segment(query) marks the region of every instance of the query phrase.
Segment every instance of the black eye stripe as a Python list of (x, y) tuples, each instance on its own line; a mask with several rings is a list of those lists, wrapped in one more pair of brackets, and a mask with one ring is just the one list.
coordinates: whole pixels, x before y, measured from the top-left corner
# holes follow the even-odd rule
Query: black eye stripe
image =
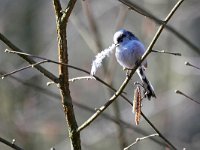
[(117, 40), (118, 42), (122, 42), (124, 37), (127, 35), (123, 34), (119, 36)]
[(125, 34), (123, 34), (122, 33), (121, 38), (124, 38), (125, 36)]

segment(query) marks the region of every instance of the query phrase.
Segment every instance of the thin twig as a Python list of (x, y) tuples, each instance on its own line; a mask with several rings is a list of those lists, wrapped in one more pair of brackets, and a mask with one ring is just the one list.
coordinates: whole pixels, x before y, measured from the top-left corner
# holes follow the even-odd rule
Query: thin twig
[(158, 53), (162, 53), (169, 54), (177, 56), (181, 56), (181, 53), (168, 52), (164, 50), (152, 50), (152, 52)]
[(38, 65), (48, 62), (47, 60), (43, 60), (43, 61), (38, 62), (24, 67), (17, 69), (9, 73), (6, 73), (1, 76), (2, 80), (3, 79), (6, 77), (16, 73), (24, 70), (27, 69), (35, 67), (37, 65)]
[[(45, 75), (43, 76), (45, 76), (56, 83), (59, 83), (59, 79), (53, 74), (41, 66), (40, 65), (36, 65), (35, 68), (43, 74)], [(18, 52), (22, 52), (22, 50), (20, 49), (8, 40), (4, 35), (0, 33), (0, 40), (2, 41), (9, 47), (13, 50)], [(19, 55), (17, 56), (19, 56), (31, 64), (37, 63), (33, 60), (33, 59), (24, 55), (17, 54)]]
[[(142, 15), (143, 15), (152, 19), (158, 24), (160, 25), (165, 24), (165, 22), (160, 20), (161, 19), (159, 19), (151, 13), (148, 11), (144, 9), (140, 6), (128, 0), (118, 0), (122, 3), (127, 6), (131, 9), (141, 14)], [(193, 43), (179, 32), (169, 25), (165, 25), (165, 28), (170, 31), (186, 44), (196, 52), (199, 54), (200, 54), (200, 48)]]
[(200, 104), (200, 101), (195, 100), (189, 96), (179, 90), (175, 90), (175, 93), (178, 94), (185, 96), (185, 97), (194, 102), (198, 104)]
[(8, 141), (1, 137), (0, 138), (0, 142), (1, 142), (12, 148), (16, 150), (24, 150), (24, 149), (16, 145), (15, 143), (11, 142)]
[(67, 22), (69, 18), (69, 17), (71, 14), (75, 4), (77, 0), (71, 0), (69, 1), (67, 6), (63, 12), (62, 16), (60, 17), (62, 24), (67, 24)]
[(68, 64), (64, 63), (55, 61), (47, 58), (35, 55), (30, 54), (28, 53), (15, 51), (13, 50), (6, 49), (5, 52), (10, 53), (11, 53), (23, 56), (23, 55), (26, 56), (39, 59), (44, 60), (46, 60), (48, 62), (55, 63), (56, 64), (68, 66), (66, 65)]
[(185, 62), (185, 65), (190, 66), (199, 70), (200, 70), (200, 67), (198, 67), (194, 65), (189, 62)]
[(95, 79), (95, 77), (91, 76), (80, 76), (82, 77), (77, 77), (69, 79), (69, 82), (74, 82), (78, 80), (82, 80), (85, 79), (86, 80)]
[(136, 138), (135, 142), (134, 142), (128, 146), (124, 148), (124, 150), (128, 150), (130, 148), (134, 145), (141, 141), (146, 139), (149, 138), (157, 136), (160, 136), (156, 133), (154, 134), (153, 134), (139, 138)]

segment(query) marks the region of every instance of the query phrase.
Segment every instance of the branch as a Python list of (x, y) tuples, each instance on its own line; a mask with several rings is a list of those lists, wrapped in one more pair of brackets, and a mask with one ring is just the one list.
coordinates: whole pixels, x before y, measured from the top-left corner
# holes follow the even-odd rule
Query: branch
[[(39, 65), (35, 65), (37, 66), (34, 66), (37, 70), (41, 72), (42, 74), (51, 80), (56, 83), (59, 83), (59, 79), (54, 75), (50, 72), (41, 66)], [(2, 41), (9, 47), (13, 50), (18, 52), (22, 52), (22, 50), (17, 47), (7, 39), (4, 35), (0, 33), (0, 40)], [(36, 62), (32, 59), (24, 55), (17, 54), (19, 55), (17, 56), (19, 56), (31, 64), (35, 64)]]
[(62, 16), (62, 8), (59, 0), (53, 0), (53, 3), (55, 12), (56, 16), (55, 14), (57, 20), (59, 20)]
[(60, 65), (68, 66), (68, 64), (60, 62), (55, 61), (47, 58), (35, 55), (34, 55), (27, 53), (15, 51), (7, 49), (6, 48), (5, 52), (9, 53), (18, 54), (16, 55), (21, 55), (22, 57), (22, 55), (30, 57), (39, 59), (44, 60), (47, 62), (49, 62)]
[[(68, 67), (64, 65), (59, 65), (59, 73), (60, 85), (59, 85), (61, 97), (62, 98), (63, 110), (65, 115), (66, 121), (67, 126), (68, 124), (68, 131), (72, 149), (77, 150), (81, 150), (81, 144), (80, 133), (76, 131), (78, 127), (75, 116), (72, 102), (72, 98), (70, 94), (69, 83), (68, 79), (69, 77), (68, 71)], [(59, 0), (53, 0), (53, 5), (55, 10), (56, 20), (57, 32), (58, 48), (58, 52), (59, 62), (63, 63), (68, 64), (68, 55), (67, 36), (66, 30), (67, 26), (67, 22), (76, 2), (76, 0), (70, 0), (68, 3), (67, 7), (62, 15), (60, 14), (61, 8), (62, 10)]]
[(6, 140), (1, 137), (0, 138), (0, 142), (1, 142), (10, 147), (16, 150), (24, 150), (24, 149), (18, 146), (14, 143), (15, 141), (14, 139), (12, 143)]
[(65, 23), (66, 24), (71, 13), (77, 0), (70, 0), (68, 3), (67, 7), (66, 8), (63, 13), (62, 17), (61, 18), (62, 23)]
[(35, 67), (36, 65), (40, 65), (40, 64), (48, 62), (46, 61), (48, 60), (44, 60), (39, 62), (38, 62), (34, 64), (29, 65), (15, 70), (9, 73), (6, 73), (1, 76), (2, 80), (3, 79), (6, 77), (16, 73), (24, 70), (27, 69)]
[(185, 62), (186, 67), (187, 66), (190, 66), (199, 70), (200, 70), (200, 67), (198, 67), (188, 62)]
[(78, 80), (83, 80), (83, 79), (87, 80), (94, 79), (95, 81), (95, 77), (91, 76), (80, 76), (82, 77), (77, 77), (69, 79), (69, 82), (74, 82)]
[(185, 97), (194, 102), (198, 104), (200, 104), (200, 102), (196, 100), (195, 100), (189, 96), (179, 90), (175, 90), (175, 93), (178, 94), (185, 96)]
[(148, 138), (150, 138), (156, 136), (160, 136), (156, 133), (154, 134), (152, 134), (144, 137), (138, 138), (134, 141), (136, 142), (134, 142), (128, 146), (123, 149), (126, 150), (127, 150), (131, 147), (139, 142)]
[(152, 52), (159, 53), (169, 54), (177, 56), (181, 56), (181, 53), (168, 52), (164, 50), (159, 50), (161, 51), (157, 50), (152, 50)]
[[(158, 24), (161, 25), (166, 23), (162, 21), (148, 11), (144, 9), (138, 5), (134, 3), (129, 1), (130, 0), (118, 0), (122, 3), (127, 6), (131, 9), (137, 12), (142, 15), (143, 15), (152, 19)], [(200, 48), (193, 43), (188, 39), (185, 37), (179, 32), (169, 25), (165, 25), (166, 29), (167, 29), (173, 33), (175, 35), (181, 40), (186, 43), (186, 44), (196, 52), (199, 54), (200, 54)]]

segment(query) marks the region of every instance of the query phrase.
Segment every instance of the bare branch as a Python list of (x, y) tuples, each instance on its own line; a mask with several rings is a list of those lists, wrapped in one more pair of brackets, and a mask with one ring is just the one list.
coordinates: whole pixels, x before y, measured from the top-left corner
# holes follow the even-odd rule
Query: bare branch
[(24, 70), (27, 69), (35, 67), (36, 65), (40, 65), (40, 64), (48, 62), (47, 60), (43, 60), (43, 61), (38, 62), (34, 64), (29, 65), (15, 70), (9, 73), (4, 74), (0, 77), (3, 79), (6, 77), (16, 73)]
[(175, 93), (178, 94), (185, 96), (185, 97), (194, 102), (198, 104), (200, 104), (200, 101), (195, 100), (189, 96), (179, 90), (175, 90)]
[(152, 50), (152, 52), (159, 53), (169, 54), (177, 56), (181, 56), (181, 53), (168, 52), (164, 50)]
[(198, 67), (194, 65), (189, 62), (185, 62), (185, 65), (190, 66), (199, 70), (200, 70), (200, 67)]
[[(43, 76), (45, 76), (56, 83), (59, 83), (59, 79), (54, 75), (50, 72), (41, 66), (40, 65), (36, 65), (35, 68), (43, 74), (45, 75)], [(18, 52), (22, 52), (22, 50), (21, 50), (8, 40), (4, 35), (0, 33), (0, 40), (2, 41), (9, 47), (13, 50)], [(31, 64), (37, 63), (33, 60), (33, 59), (27, 56), (18, 54), (18, 56), (19, 56)]]
[(61, 20), (63, 23), (67, 23), (69, 17), (72, 11), (77, 0), (70, 0), (68, 3), (67, 7), (66, 8), (63, 13), (62, 18), (61, 16)]
[(6, 48), (5, 52), (10, 53), (21, 55), (22, 55), (35, 58), (47, 61), (47, 62), (51, 62), (52, 63), (61, 65), (68, 66), (66, 63), (59, 62), (43, 57), (34, 55), (27, 53), (15, 51), (7, 49)]
[(24, 149), (20, 147), (15, 144), (15, 142), (10, 142), (1, 137), (0, 138), (0, 142), (1, 142), (12, 148), (16, 150), (22, 150)]
[(70, 79), (69, 78), (69, 82), (74, 82), (78, 80), (83, 80), (84, 79), (88, 80), (93, 79), (95, 80), (95, 77), (91, 76), (80, 76), (82, 77), (77, 77)]
[(160, 136), (156, 133), (154, 134), (153, 134), (139, 138), (136, 139), (135, 142), (134, 142), (128, 146), (124, 148), (124, 150), (128, 150), (130, 148), (134, 145), (141, 141), (146, 139), (149, 138), (157, 136)]
[(62, 17), (62, 8), (59, 0), (53, 0), (54, 9), (55, 9), (56, 16), (58, 20)]

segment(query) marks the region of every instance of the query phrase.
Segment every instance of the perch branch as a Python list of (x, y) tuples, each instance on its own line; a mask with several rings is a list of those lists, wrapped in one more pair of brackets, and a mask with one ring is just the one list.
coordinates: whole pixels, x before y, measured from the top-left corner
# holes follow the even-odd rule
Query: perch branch
[[(142, 57), (135, 66), (132, 70), (129, 76), (127, 77), (126, 78), (116, 93), (102, 106), (87, 120), (81, 125), (78, 129), (79, 132), (91, 124), (106, 108), (115, 101), (115, 100), (122, 92), (125, 88), (131, 78), (135, 72), (138, 67), (151, 52), (153, 47), (161, 33), (167, 23), (184, 0), (179, 0), (176, 4), (172, 9), (165, 19), (165, 21), (164, 19), (165, 24), (162, 24), (159, 28), (146, 51)], [(167, 142), (172, 148), (176, 150), (175, 146), (172, 145), (169, 141), (164, 138), (164, 136), (161, 136), (161, 138)], [(158, 132), (157, 133), (160, 135)]]

